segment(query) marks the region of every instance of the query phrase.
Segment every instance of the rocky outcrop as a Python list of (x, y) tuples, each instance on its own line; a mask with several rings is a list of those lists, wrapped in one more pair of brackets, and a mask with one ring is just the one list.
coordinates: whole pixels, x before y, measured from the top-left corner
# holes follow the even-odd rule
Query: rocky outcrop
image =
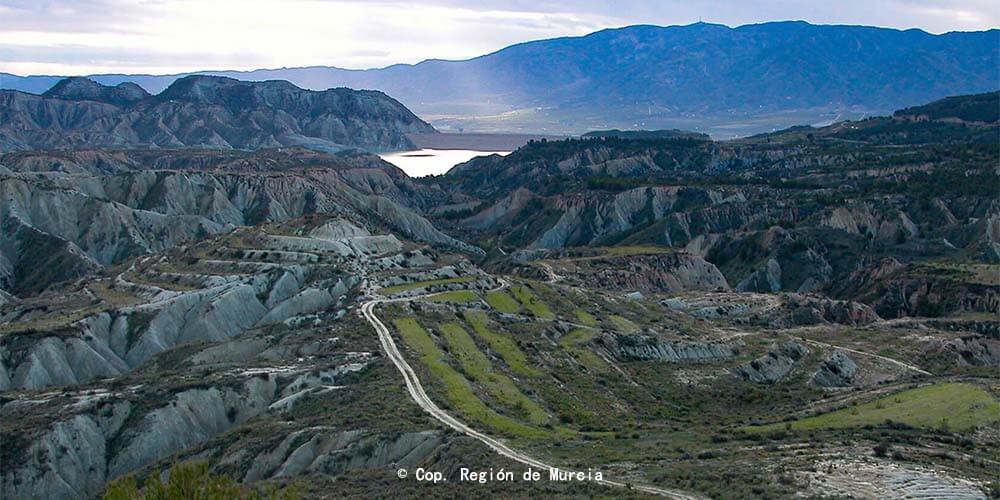
[(395, 436), (373, 435), (360, 430), (350, 431), (339, 431), (332, 428), (319, 427), (305, 429), (291, 433), (271, 450), (260, 453), (254, 457), (243, 479), (249, 481), (314, 473), (336, 475), (346, 470), (358, 468), (369, 469), (390, 466), (409, 468), (415, 467), (429, 456), (443, 441), (443, 437), (436, 431), (402, 433)]
[(764, 292), (775, 292), (783, 290), (788, 290), (803, 293), (815, 292), (824, 288), (831, 283), (832, 268), (823, 255), (811, 248), (796, 252), (781, 252), (767, 259), (766, 263), (736, 286), (737, 291)]
[(673, 362), (700, 362), (720, 360), (734, 357), (740, 350), (743, 344), (739, 342), (705, 342), (667, 341), (653, 336), (633, 334), (627, 335), (611, 333), (604, 333), (596, 341), (619, 359), (626, 361), (644, 361), (653, 360)]
[(47, 233), (27, 224), (23, 220), (12, 217), (3, 221), (0, 227), (0, 260), (0, 288), (12, 291), (19, 295), (29, 295), (40, 292), (53, 283), (70, 280), (90, 274), (101, 268), (101, 264), (74, 243), (55, 235)]
[(701, 257), (681, 252), (643, 255), (631, 255), (570, 259), (553, 258), (559, 267), (556, 272), (572, 285), (596, 289), (637, 291), (649, 293), (665, 292), (670, 293), (685, 291), (717, 291), (729, 289), (728, 283), (718, 268)]
[(804, 345), (794, 341), (787, 341), (775, 347), (764, 356), (738, 366), (733, 370), (737, 375), (745, 380), (756, 383), (771, 384), (784, 379), (793, 369), (799, 360), (803, 358), (809, 351)]
[(801, 326), (828, 323), (850, 325), (864, 325), (873, 323), (881, 319), (870, 306), (862, 303), (851, 301), (836, 300), (814, 295), (790, 294), (783, 294), (783, 305), (787, 311), (789, 324)]
[(304, 287), (302, 272), (293, 268), (286, 272), (253, 275), (192, 292), (169, 294), (150, 303), (89, 316), (60, 331), (48, 334), (38, 333), (28, 336), (6, 335), (2, 344), (5, 348), (0, 364), (0, 389), (35, 389), (52, 386), (80, 384), (99, 378), (125, 374), (155, 355), (183, 343), (217, 342), (231, 339), (256, 326), (277, 323), (292, 317), (328, 309), (342, 299), (356, 283), (353, 277), (346, 277)]
[(847, 354), (840, 350), (836, 350), (827, 358), (822, 363), (819, 368), (811, 377), (810, 382), (820, 387), (831, 388), (850, 386), (854, 382), (858, 372), (858, 366)]
[(134, 401), (130, 398), (110, 395), (103, 398), (82, 399), (75, 407), (84, 410), (72, 416), (54, 423), (49, 429), (33, 439), (21, 453), (21, 458), (3, 469), (2, 482), (3, 496), (7, 498), (90, 498), (102, 490), (106, 481), (205, 441), (214, 436), (265, 411), (276, 390), (276, 380), (273, 376), (251, 377), (236, 385), (184, 390), (174, 395), (167, 404), (148, 408), (148, 403)]
[(147, 148), (191, 147), (233, 149), (254, 149), (299, 146), (331, 151), (354, 148), (376, 151), (414, 148), (405, 134), (435, 131), (397, 101), (378, 91), (360, 91), (343, 88), (309, 92), (284, 81), (248, 82), (213, 76), (189, 76), (178, 80), (160, 94), (152, 97), (129, 83), (109, 88), (82, 78), (66, 79), (41, 96), (12, 91), (0, 91), (0, 149), (71, 149), (84, 147)]
[(276, 393), (277, 383), (273, 376), (252, 377), (239, 387), (225, 388), (192, 389), (178, 393), (168, 406), (158, 408), (144, 415), (139, 424), (129, 427), (119, 439), (126, 441), (108, 462), (108, 477), (114, 478), (159, 459), (201, 443), (235, 425), (243, 422), (265, 411)]
[(911, 316), (936, 317), (963, 311), (985, 312), (993, 314), (1000, 314), (1000, 286), (954, 279), (947, 275), (910, 274), (905, 270), (882, 281), (878, 287), (862, 291), (862, 298), (870, 300), (876, 312), (883, 318), (894, 318)]
[[(870, 204), (861, 206), (841, 207), (833, 209), (823, 220), (822, 224), (853, 234), (861, 235), (885, 243), (889, 243), (919, 236), (919, 230), (914, 222), (903, 212), (887, 213), (874, 210)], [(941, 215), (947, 218), (951, 213), (945, 212)], [(950, 216), (954, 223), (954, 216)]]
[(318, 284), (323, 286), (311, 286), (276, 304), (258, 321), (257, 325), (262, 325), (278, 323), (293, 317), (317, 312), (325, 310), (339, 303), (347, 294), (350, 288), (355, 284), (353, 279), (337, 280), (334, 284), (326, 283)]
[(781, 290), (781, 266), (775, 259), (771, 258), (767, 260), (766, 264), (739, 283), (736, 288), (740, 292), (752, 291), (759, 291), (776, 292)]
[(977, 335), (968, 335), (945, 341), (925, 352), (926, 357), (943, 358), (954, 366), (1000, 367), (1000, 339)]
[(351, 238), (368, 236), (372, 235), (369, 231), (356, 225), (350, 221), (340, 218), (334, 218), (309, 231), (309, 235), (313, 238), (324, 240), (335, 241)]
[[(339, 169), (331, 168), (304, 171), (259, 173), (134, 170), (114, 176), (101, 176), (30, 173), (0, 174), (0, 229), (6, 237), (0, 241), (0, 286), (23, 296), (24, 292), (36, 293), (53, 282), (81, 276), (101, 266), (119, 263), (131, 257), (161, 251), (187, 241), (257, 223), (282, 220), (317, 213), (336, 215), (362, 227), (389, 228), (407, 238), (481, 254), (481, 250), (442, 233), (422, 216), (383, 197), (359, 193), (341, 178)], [(285, 237), (284, 246), (300, 248), (341, 245), (343, 255), (378, 255), (395, 251), (402, 245), (393, 235), (358, 235), (328, 243), (329, 238), (307, 238)]]
[[(722, 191), (694, 188), (660, 187), (630, 189), (609, 197), (604, 196), (596, 197), (569, 196), (556, 199), (551, 209), (561, 212), (560, 217), (530, 244), (530, 248), (557, 248), (588, 245), (598, 242), (604, 237), (627, 232), (656, 220), (666, 217), (682, 204), (686, 207), (724, 203), (726, 198)], [(664, 238), (669, 240), (673, 228), (668, 226), (662, 233)], [(691, 223), (686, 221), (689, 228)]]
[(110, 418), (104, 418), (94, 415), (80, 415), (54, 425), (52, 429), (32, 444), (26, 451), (24, 461), (4, 468), (2, 489), (4, 498), (42, 498), (63, 499), (89, 497), (99, 493), (108, 479), (108, 468), (106, 458), (109, 439), (117, 433), (131, 408), (129, 402), (109, 407)]
[(382, 218), (393, 228), (401, 232), (408, 237), (414, 239), (451, 247), (466, 252), (479, 255), (485, 255), (484, 250), (456, 239), (442, 232), (435, 227), (426, 219), (411, 211), (401, 207), (384, 198), (375, 196), (367, 199), (366, 206)]

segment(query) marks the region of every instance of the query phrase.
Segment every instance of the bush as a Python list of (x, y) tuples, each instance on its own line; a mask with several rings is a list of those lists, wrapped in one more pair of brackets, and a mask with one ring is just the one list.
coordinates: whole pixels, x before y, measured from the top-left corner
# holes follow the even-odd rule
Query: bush
[(291, 500), (299, 497), (289, 488), (280, 492), (272, 490), (264, 494), (243, 488), (227, 476), (210, 475), (208, 463), (201, 461), (177, 463), (169, 469), (167, 482), (152, 479), (148, 479), (141, 489), (134, 475), (125, 476), (109, 483), (102, 499), (107, 500), (187, 500), (191, 499), (210, 500), (226, 500), (230, 499), (251, 500)]

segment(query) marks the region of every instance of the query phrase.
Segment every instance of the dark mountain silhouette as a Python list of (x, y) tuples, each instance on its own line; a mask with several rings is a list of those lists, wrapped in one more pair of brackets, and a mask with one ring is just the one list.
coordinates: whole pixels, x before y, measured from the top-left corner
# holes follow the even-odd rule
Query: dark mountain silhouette
[(257, 149), (284, 146), (303, 146), (321, 150), (356, 148), (374, 151), (412, 148), (407, 133), (434, 132), (433, 128), (392, 98), (380, 92), (337, 88), (319, 92), (304, 90), (284, 81), (247, 82), (216, 76), (190, 76), (179, 79), (158, 95), (150, 95), (135, 83), (122, 83), (112, 88), (84, 78), (72, 78), (61, 81), (41, 96), (17, 91), (0, 91), (0, 150), (120, 147)]

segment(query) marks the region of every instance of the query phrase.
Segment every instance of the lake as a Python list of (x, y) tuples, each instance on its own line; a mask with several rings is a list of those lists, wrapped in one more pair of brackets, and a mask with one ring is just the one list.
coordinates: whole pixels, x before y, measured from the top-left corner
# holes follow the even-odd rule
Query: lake
[(381, 158), (395, 165), (412, 177), (420, 177), (445, 173), (457, 164), (465, 162), (477, 156), (483, 156), (493, 154), (507, 155), (511, 151), (489, 151), (454, 149), (427, 149), (380, 154)]

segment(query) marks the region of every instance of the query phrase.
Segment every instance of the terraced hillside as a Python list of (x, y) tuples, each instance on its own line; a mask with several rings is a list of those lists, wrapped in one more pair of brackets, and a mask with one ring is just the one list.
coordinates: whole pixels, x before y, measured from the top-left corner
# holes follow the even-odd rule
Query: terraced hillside
[[(293, 485), (298, 491), (325, 491), (335, 477), (338, 488), (374, 491), (388, 476), (372, 474), (388, 466), (422, 466), (454, 470), (461, 466), (512, 467), (471, 440), (440, 429), (409, 400), (355, 304), (362, 283), (369, 279), (385, 285), (432, 276), (459, 274), (475, 279), (461, 280), (460, 286), (494, 286), (495, 281), (460, 255), (443, 254), (425, 246), (370, 232), (341, 218), (318, 217), (243, 229), (107, 269), (102, 274), (3, 307), (0, 343), (0, 388), (3, 392), (3, 497), (25, 498), (41, 494), (55, 498), (99, 495), (106, 481), (136, 471), (142, 476), (190, 457), (210, 457), (211, 470), (251, 484)], [(586, 485), (539, 485), (541, 491), (585, 493), (593, 487)], [(424, 281), (411, 282), (415, 289), (455, 286)]]
[[(506, 289), (467, 289), (475, 298), (456, 304), (437, 300), (435, 293), (380, 308), (377, 313), (388, 321), (432, 399), (445, 410), (545, 462), (577, 470), (595, 467), (627, 483), (696, 491), (712, 497), (783, 496), (797, 492), (865, 494), (860, 490), (835, 490), (840, 467), (856, 467), (874, 475), (892, 463), (896, 477), (950, 496), (981, 496), (997, 456), (990, 451), (990, 427), (1000, 421), (999, 387), (994, 374), (1000, 359), (968, 362), (980, 348), (995, 353), (996, 340), (972, 333), (975, 320), (957, 321), (945, 330), (929, 319), (887, 323), (871, 313), (865, 318), (822, 314), (822, 310), (864, 306), (826, 303), (795, 294), (720, 293), (697, 290), (630, 297), (576, 286), (559, 279), (552, 283), (514, 279)], [(872, 486), (899, 494), (886, 477)], [(804, 321), (803, 308), (812, 312), (811, 321)], [(815, 469), (815, 463), (829, 464), (825, 472)]]

